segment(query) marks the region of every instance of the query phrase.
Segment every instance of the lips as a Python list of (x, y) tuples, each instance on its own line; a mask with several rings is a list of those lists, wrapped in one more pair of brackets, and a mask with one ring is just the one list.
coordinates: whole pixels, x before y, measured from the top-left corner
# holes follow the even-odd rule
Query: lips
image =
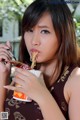
[(36, 49), (31, 49), (30, 52), (38, 52), (39, 54), (40, 51)]

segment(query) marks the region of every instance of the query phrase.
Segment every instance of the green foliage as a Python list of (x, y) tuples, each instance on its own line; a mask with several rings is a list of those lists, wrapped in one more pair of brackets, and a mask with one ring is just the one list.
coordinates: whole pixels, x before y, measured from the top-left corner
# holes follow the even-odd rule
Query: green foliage
[(80, 23), (78, 22), (76, 22), (76, 33), (77, 37), (79, 37), (80, 39)]
[(32, 1), (33, 0), (0, 0), (0, 19), (8, 18), (10, 20), (14, 18), (20, 20), (21, 20), (23, 14), (26, 8)]
[(76, 19), (76, 24), (75, 23), (76, 27), (76, 32), (77, 42), (79, 45), (80, 47), (80, 23), (79, 21), (78, 23)]

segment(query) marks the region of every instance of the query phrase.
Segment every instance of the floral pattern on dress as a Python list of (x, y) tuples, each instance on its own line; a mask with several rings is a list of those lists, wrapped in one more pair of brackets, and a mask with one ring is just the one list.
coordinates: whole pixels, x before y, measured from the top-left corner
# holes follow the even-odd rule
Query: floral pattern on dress
[(15, 106), (16, 108), (16, 109), (20, 107), (20, 105), (18, 104), (24, 103), (25, 105), (26, 102), (16, 100), (13, 98), (9, 99), (8, 97), (6, 100), (7, 101), (9, 106)]
[(69, 66), (66, 66), (64, 69), (64, 70), (60, 78), (57, 82), (58, 84), (60, 81), (64, 82), (66, 76), (68, 75), (69, 71)]

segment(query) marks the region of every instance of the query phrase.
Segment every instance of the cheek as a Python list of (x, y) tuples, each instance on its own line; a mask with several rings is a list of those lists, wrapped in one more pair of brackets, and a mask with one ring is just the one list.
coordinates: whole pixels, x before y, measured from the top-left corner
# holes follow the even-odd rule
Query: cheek
[(54, 39), (53, 39), (47, 42), (44, 48), (45, 48), (46, 53), (51, 56), (51, 55), (54, 56), (56, 52), (57, 51), (59, 46), (57, 38), (56, 38)]
[(42, 46), (44, 46), (42, 49), (42, 54), (40, 56), (40, 60), (42, 58), (43, 61), (47, 61), (54, 58), (59, 46), (58, 43), (58, 41), (56, 39), (55, 41), (53, 40), (52, 42), (48, 42)]

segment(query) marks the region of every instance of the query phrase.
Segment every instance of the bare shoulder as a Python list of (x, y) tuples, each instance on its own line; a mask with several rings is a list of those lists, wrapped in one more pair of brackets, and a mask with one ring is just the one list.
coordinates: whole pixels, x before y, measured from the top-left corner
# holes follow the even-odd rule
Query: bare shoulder
[(76, 67), (72, 72), (69, 77), (67, 83), (68, 84), (70, 84), (70, 88), (73, 88), (74, 90), (75, 85), (77, 88), (76, 84), (77, 86), (78, 84), (80, 89), (80, 83), (79, 85), (80, 82), (80, 68), (78, 67)]
[(70, 120), (80, 120), (80, 68), (76, 67), (72, 72), (67, 81), (64, 87), (64, 95), (66, 100), (68, 104), (69, 112), (69, 116)]
[(64, 90), (64, 94), (67, 100), (67, 102), (70, 98), (71, 94), (78, 93), (76, 92), (80, 91), (80, 68), (78, 67), (76, 67), (71, 73), (65, 85)]

